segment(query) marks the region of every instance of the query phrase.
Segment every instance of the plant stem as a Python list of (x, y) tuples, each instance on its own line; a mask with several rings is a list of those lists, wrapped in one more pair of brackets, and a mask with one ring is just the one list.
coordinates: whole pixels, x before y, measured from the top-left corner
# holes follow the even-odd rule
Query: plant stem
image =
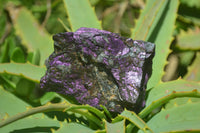
[(152, 102), (152, 103), (141, 112), (139, 114), (140, 118), (144, 118), (145, 117), (152, 111), (158, 107), (166, 103), (170, 100), (178, 97), (180, 98), (181, 97), (200, 97), (200, 92), (199, 92), (195, 89), (196, 90), (185, 92), (187, 91), (178, 92), (174, 91), (170, 94), (157, 100)]
[(14, 122), (18, 120), (34, 114), (43, 112), (52, 111), (63, 111), (65, 109), (70, 107), (72, 105), (65, 103), (60, 103), (58, 104), (48, 104), (43, 106), (35, 107), (37, 108), (32, 108), (22, 113), (17, 114), (11, 117), (9, 117), (4, 120), (0, 122), (0, 127), (2, 127), (10, 123)]

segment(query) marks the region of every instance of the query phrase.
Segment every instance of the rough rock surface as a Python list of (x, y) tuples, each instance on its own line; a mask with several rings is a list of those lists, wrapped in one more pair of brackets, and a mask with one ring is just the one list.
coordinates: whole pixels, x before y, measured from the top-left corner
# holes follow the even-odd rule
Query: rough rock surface
[(126, 108), (138, 112), (145, 106), (145, 88), (152, 71), (152, 61), (155, 51), (155, 46), (153, 43), (122, 37), (117, 34), (107, 31), (90, 28), (81, 28), (74, 32), (59, 33), (53, 36), (54, 44), (54, 51), (46, 61), (47, 72), (41, 79), (40, 87), (45, 91), (52, 91), (74, 97), (80, 104), (88, 104), (95, 107), (100, 108), (100, 105), (104, 105), (109, 111), (116, 112), (122, 112)]

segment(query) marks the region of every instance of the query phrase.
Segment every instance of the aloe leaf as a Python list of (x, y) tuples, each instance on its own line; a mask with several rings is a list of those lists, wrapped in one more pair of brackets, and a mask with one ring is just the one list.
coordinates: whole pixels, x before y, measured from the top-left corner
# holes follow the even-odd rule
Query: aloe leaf
[(125, 131), (125, 120), (122, 120), (122, 121), (114, 123), (104, 122), (106, 123), (105, 127), (106, 131), (106, 133), (124, 133)]
[[(179, 64), (180, 65), (185, 67), (189, 66), (192, 62), (195, 56), (195, 51), (184, 51), (179, 53), (178, 52)], [(180, 69), (179, 69), (180, 71), (182, 70)]]
[(53, 132), (51, 133), (67, 133), (65, 132), (74, 133), (94, 133), (95, 131), (91, 129), (88, 127), (87, 127), (84, 125), (76, 123), (69, 123), (63, 122), (62, 124), (61, 122), (61, 127), (57, 130), (53, 130)]
[(4, 133), (15, 132), (25, 133), (30, 132), (39, 132), (37, 133), (51, 132), (52, 129), (58, 129), (60, 126), (59, 121), (50, 119), (50, 118), (45, 117), (45, 118), (41, 116), (39, 117), (28, 117), (24, 119), (17, 121), (14, 123), (12, 123), (4, 127), (1, 127), (0, 132)]
[(36, 66), (29, 63), (3, 63), (1, 64), (0, 65), (0, 74), (2, 74), (7, 73), (7, 74), (20, 76), (30, 80), (38, 83), (40, 82), (40, 78), (44, 75), (46, 69), (43, 65), (43, 67)]
[(154, 22), (155, 24), (155, 17), (157, 17), (158, 12), (163, 8), (161, 8), (163, 5), (165, 0), (156, 0), (152, 1), (148, 0), (145, 8), (142, 12), (140, 17), (136, 24), (136, 25), (132, 33), (131, 37), (135, 40), (146, 40), (146, 38), (149, 33), (150, 27), (151, 27)]
[(0, 75), (0, 84), (3, 84), (1, 85), (7, 88), (11, 88), (13, 90), (17, 89), (16, 88), (16, 84), (8, 79), (8, 77), (4, 75)]
[[(101, 120), (102, 119), (105, 118), (104, 114), (103, 114), (97, 109), (93, 107), (86, 105), (77, 105), (71, 104), (65, 101), (61, 103), (52, 104), (54, 103), (48, 103), (42, 106), (34, 107), (36, 108), (31, 108), (26, 111), (16, 115), (9, 117), (6, 119), (2, 119), (2, 122), (0, 123), (0, 127), (2, 127), (9, 124), (14, 122), (20, 119), (22, 119), (28, 117), (28, 116), (44, 112), (57, 111), (59, 111), (68, 112), (68, 111), (79, 114), (79, 116), (84, 116), (82, 117), (87, 118), (88, 121), (90, 121), (97, 126), (101, 128), (103, 127), (103, 124)], [(99, 119), (100, 117), (101, 119)]]
[(126, 110), (124, 111), (119, 115), (128, 120), (135, 125), (144, 132), (151, 133), (149, 132), (153, 133), (153, 132), (143, 120), (138, 116), (137, 115), (136, 113)]
[(195, 8), (200, 8), (200, 2), (197, 0), (189, 0), (191, 1), (185, 0), (181, 0), (179, 1), (183, 4), (187, 4), (186, 5), (192, 8), (197, 7)]
[(45, 59), (49, 56), (52, 51), (53, 53), (53, 42), (49, 35), (44, 28), (40, 27), (38, 23), (31, 13), (30, 12), (30, 11), (25, 8), (21, 7), (22, 8), (15, 8), (11, 6), (9, 6), (8, 10), (9, 12), (15, 28), (16, 30), (16, 34), (22, 39), (22, 43), (28, 48), (28, 51), (34, 51), (38, 49), (40, 50), (41, 58), (40, 63), (41, 65), (44, 64)]
[[(0, 99), (2, 102), (1, 101), (0, 104), (0, 120), (2, 120), (5, 115), (6, 112), (9, 116), (10, 116), (23, 111), (27, 109), (25, 108), (28, 106), (30, 106), (30, 105), (26, 103), (20, 99), (19, 99), (12, 94), (3, 89), (2, 85), (1, 87), (0, 85)], [(2, 101), (7, 101), (5, 102)]]
[(188, 81), (180, 79), (179, 80), (171, 81), (163, 83), (155, 87), (154, 89), (150, 91), (146, 102), (146, 106), (149, 106), (152, 102), (157, 100), (161, 98), (169, 95), (173, 92), (175, 91), (176, 92), (189, 92), (195, 90), (200, 91), (200, 84), (196, 82)]
[(9, 52), (8, 54), (9, 50), (9, 44), (7, 39), (2, 46), (0, 50), (0, 61), (1, 63), (6, 62), (10, 61), (9, 60)]
[(199, 50), (200, 48), (200, 36), (199, 38), (200, 34), (200, 29), (198, 28), (194, 29), (196, 30), (190, 30), (186, 32), (185, 31), (181, 31), (181, 32), (177, 37), (177, 46), (181, 49), (197, 50)]
[(33, 52), (33, 57), (32, 58), (31, 63), (35, 65), (39, 65), (40, 64), (40, 60), (41, 56), (40, 55), (40, 51), (38, 49)]
[(31, 64), (38, 65), (40, 64), (40, 53), (39, 49), (36, 50), (32, 52), (29, 52), (27, 57), (27, 61), (31, 62)]
[(88, 0), (63, 0), (66, 8), (67, 13), (69, 17), (69, 20), (71, 25), (72, 31), (75, 31), (81, 27), (85, 27), (101, 29), (101, 24), (97, 17), (95, 13), (94, 8), (92, 8)]
[(11, 60), (18, 63), (25, 63), (25, 56), (21, 48), (17, 47), (13, 50), (11, 57)]
[(195, 60), (192, 65), (188, 68), (188, 72), (185, 76), (184, 79), (189, 80), (196, 81), (200, 81), (200, 69), (199, 71), (200, 65), (200, 52), (198, 52), (196, 56)]
[(179, 97), (174, 99), (173, 99), (166, 103), (168, 104), (165, 104), (165, 109), (169, 109), (174, 107), (174, 105), (181, 105), (186, 104), (189, 99), (190, 101), (195, 103), (196, 102), (200, 102), (200, 98), (196, 97)]
[(56, 93), (54, 92), (46, 92), (40, 99), (40, 103), (43, 105), (49, 102), (55, 98), (56, 96), (60, 96)]
[(59, 17), (58, 20), (65, 30), (65, 31), (70, 32), (71, 32), (71, 31), (65, 23), (64, 25), (63, 19), (62, 21)]
[(199, 12), (200, 2), (197, 0), (193, 0), (187, 1), (189, 0), (183, 0), (185, 1), (182, 0), (181, 2), (181, 6), (180, 4), (178, 15), (180, 16), (178, 16), (179, 20), (185, 23), (190, 24), (192, 23), (197, 26), (200, 26), (200, 19)]
[[(28, 117), (23, 119), (18, 119), (18, 121), (16, 121), (0, 128), (0, 132), (5, 133), (17, 131), (20, 132), (28, 132), (28, 130), (32, 130), (31, 131), (34, 129), (37, 132), (43, 131), (44, 129), (50, 131), (51, 128), (59, 127), (59, 121), (58, 121), (55, 119), (53, 120), (47, 117), (46, 117), (42, 114), (38, 114), (36, 115), (32, 115), (32, 117)], [(20, 99), (14, 95), (5, 90), (0, 86), (0, 100), (3, 101), (7, 101), (5, 102), (0, 102), (0, 124), (1, 126), (2, 122), (6, 120), (11, 118), (14, 115), (20, 115), (20, 112), (23, 112), (30, 105)]]
[[(136, 26), (135, 30), (132, 35), (132, 38), (137, 39), (145, 39), (145, 40), (156, 44), (155, 56), (153, 60), (153, 70), (152, 75), (148, 82), (147, 86), (147, 90), (153, 87), (157, 84), (161, 82), (161, 79), (164, 73), (164, 67), (166, 64), (166, 60), (168, 55), (170, 51), (169, 47), (172, 39), (172, 35), (176, 18), (176, 13), (178, 9), (179, 1), (175, 0), (171, 1), (172, 0), (167, 0), (163, 1), (157, 0), (151, 1), (149, 0), (144, 10), (141, 14), (141, 16), (136, 24)], [(138, 28), (143, 26), (145, 26), (144, 30), (145, 34), (141, 33), (144, 31)], [(153, 6), (157, 4), (155, 3), (160, 3), (161, 7), (157, 6)], [(141, 35), (137, 35), (139, 32), (144, 35), (140, 36)], [(157, 10), (152, 9), (153, 7), (157, 8)], [(143, 23), (148, 23), (148, 25), (147, 26)], [(151, 21), (151, 23), (150, 23), (146, 21)], [(153, 14), (154, 15), (156, 16), (154, 18)], [(151, 19), (146, 19), (146, 18), (150, 18)], [(137, 32), (138, 32), (136, 35), (135, 34)], [(153, 11), (155, 12), (150, 12)]]
[(17, 84), (16, 87), (16, 93), (21, 96), (24, 96), (29, 97), (35, 87), (35, 83), (29, 80), (22, 78), (21, 78)]
[(160, 18), (155, 17), (155, 22), (157, 21), (157, 23), (154, 23), (152, 25), (149, 32), (150, 33), (148, 37), (147, 41), (153, 42), (157, 45), (156, 46), (155, 56), (153, 60), (153, 65), (152, 69), (153, 69), (152, 75), (147, 85), (147, 89), (149, 89), (151, 88), (160, 82), (161, 82), (161, 79), (164, 73), (164, 66), (165, 66), (167, 62), (166, 61), (168, 56), (170, 52), (170, 49), (169, 49), (172, 39), (173, 29), (174, 31), (174, 26), (176, 18), (176, 13), (178, 9), (179, 3), (180, 2), (176, 0), (170, 1), (165, 1), (167, 2), (165, 6), (166, 7), (161, 8), (163, 9), (163, 11), (158, 13), (159, 16), (160, 14)]
[(173, 108), (165, 110), (166, 109), (163, 109), (147, 122), (148, 126), (155, 132), (171, 132), (188, 131), (195, 131), (195, 130), (199, 131), (200, 129), (199, 125), (200, 121), (200, 111), (197, 110), (200, 110), (200, 102), (196, 103), (193, 103), (189, 101), (189, 102), (185, 104), (180, 106), (175, 105)]

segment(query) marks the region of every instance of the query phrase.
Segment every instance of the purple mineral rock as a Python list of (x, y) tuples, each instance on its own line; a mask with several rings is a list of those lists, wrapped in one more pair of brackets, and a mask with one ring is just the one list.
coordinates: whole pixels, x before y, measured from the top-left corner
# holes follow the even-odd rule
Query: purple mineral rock
[(81, 28), (74, 32), (59, 33), (53, 36), (54, 44), (54, 51), (46, 61), (47, 71), (44, 77), (41, 78), (40, 87), (45, 91), (52, 91), (69, 96), (73, 96), (80, 104), (88, 104), (95, 107), (100, 108), (100, 105), (104, 105), (109, 111), (116, 112), (122, 112), (124, 108), (138, 112), (144, 107), (145, 99), (145, 90), (147, 82), (151, 74), (152, 68), (152, 59), (154, 56), (155, 50), (155, 46), (153, 43), (122, 37), (117, 34), (107, 31), (90, 28)]

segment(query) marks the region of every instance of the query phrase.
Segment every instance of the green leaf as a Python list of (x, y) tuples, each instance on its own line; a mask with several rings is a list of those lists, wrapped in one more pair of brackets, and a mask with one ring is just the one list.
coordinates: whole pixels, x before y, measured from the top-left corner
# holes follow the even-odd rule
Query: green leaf
[(188, 26), (190, 25), (191, 27), (194, 23), (194, 25), (200, 26), (200, 18), (199, 14), (200, 8), (199, 9), (200, 5), (200, 4), (199, 0), (181, 0), (181, 3), (179, 9), (178, 15), (178, 19), (183, 22), (188, 24)]
[(50, 119), (50, 118), (39, 116), (35, 117), (29, 117), (19, 120), (14, 123), (12, 123), (4, 127), (2, 127), (0, 128), (0, 132), (5, 133), (17, 132), (22, 133), (34, 132), (41, 133), (48, 133), (46, 132), (50, 133), (52, 129), (58, 129), (60, 127), (59, 122), (60, 121)]
[(188, 131), (195, 131), (195, 130), (199, 131), (200, 129), (199, 125), (200, 121), (200, 102), (196, 103), (192, 103), (189, 101), (188, 103), (180, 106), (175, 105), (173, 108), (165, 110), (166, 109), (161, 110), (161, 112), (157, 113), (154, 117), (147, 122), (148, 126), (155, 132), (158, 133), (163, 132)]
[(28, 106), (31, 106), (20, 99), (16, 97), (12, 94), (3, 89), (1, 85), (0, 87), (0, 102), (1, 100), (0, 105), (0, 120), (2, 120), (5, 115), (6, 112), (9, 116), (16, 114), (20, 112), (22, 112), (27, 109), (25, 108)]
[[(185, 67), (189, 66), (192, 62), (193, 58), (194, 60), (195, 55), (195, 51), (185, 51), (178, 53), (179, 63), (180, 66), (184, 66)], [(180, 71), (182, 70), (180, 69), (179, 69)]]
[[(60, 97), (62, 96), (60, 96), (55, 92), (46, 92), (40, 99), (40, 103), (43, 105), (49, 102), (55, 98), (56, 97), (62, 98)], [(64, 98), (63, 97), (63, 99), (64, 99)]]
[(174, 107), (176, 105), (181, 105), (186, 104), (189, 99), (191, 102), (200, 102), (200, 98), (194, 97), (179, 97), (174, 99), (173, 99), (166, 103), (164, 107), (166, 108), (164, 109), (169, 109)]
[(150, 27), (151, 27), (154, 22), (155, 24), (155, 17), (160, 17), (156, 15), (159, 13), (157, 12), (161, 11), (162, 8), (161, 8), (163, 5), (165, 0), (156, 0), (152, 1), (148, 0), (145, 8), (142, 12), (138, 21), (137, 22), (135, 27), (132, 33), (131, 37), (135, 40), (146, 40), (146, 38), (149, 33)]
[(27, 96), (28, 97), (32, 92), (35, 87), (35, 83), (32, 81), (22, 78), (21, 78), (17, 84), (16, 86), (16, 90), (17, 94), (19, 94), (21, 96)]
[(25, 57), (24, 53), (21, 48), (17, 47), (13, 50), (11, 57), (11, 60), (18, 63), (25, 63)]
[(122, 121), (115, 123), (104, 122), (106, 123), (106, 128), (105, 126), (106, 130), (106, 133), (124, 133), (125, 131), (125, 120), (122, 120)]
[(10, 61), (9, 60), (9, 45), (8, 40), (5, 40), (5, 41), (2, 46), (0, 50), (0, 61), (1, 63), (6, 62)]
[(68, 123), (64, 122), (60, 125), (62, 126), (57, 130), (55, 131), (54, 129), (53, 133), (67, 133), (65, 132), (74, 133), (94, 133), (95, 131), (91, 129), (88, 127), (87, 127), (84, 125), (76, 123)]
[(152, 69), (153, 69), (152, 75), (148, 82), (147, 86), (147, 90), (153, 87), (157, 84), (161, 82), (161, 79), (164, 74), (164, 68), (167, 62), (166, 61), (168, 56), (170, 52), (170, 49), (169, 49), (172, 39), (172, 35), (174, 30), (174, 26), (176, 18), (176, 13), (178, 9), (179, 3), (179, 1), (177, 0), (166, 0), (155, 18), (153, 23), (152, 24), (148, 33), (146, 41), (152, 42), (156, 44), (155, 56), (153, 60), (153, 65)]
[(184, 49), (185, 51), (185, 49), (194, 50), (199, 50), (200, 48), (200, 36), (199, 38), (200, 34), (200, 29), (198, 28), (195, 29), (197, 30), (190, 30), (186, 32), (185, 31), (181, 31), (181, 32), (177, 37), (177, 45), (180, 49)]
[(31, 63), (35, 65), (39, 65), (40, 64), (40, 60), (41, 56), (40, 55), (40, 51), (38, 49), (34, 51), (33, 54), (32, 60)]
[(34, 51), (38, 49), (40, 50), (41, 58), (40, 63), (41, 65), (44, 64), (45, 59), (53, 52), (53, 42), (49, 35), (45, 30), (44, 28), (39, 26), (38, 22), (36, 20), (30, 12), (30, 11), (25, 8), (15, 8), (10, 5), (8, 9), (9, 12), (15, 28), (16, 30), (16, 34), (22, 39), (22, 43), (28, 48), (28, 51)]
[[(19, 120), (6, 126), (0, 128), (0, 132), (5, 133), (17, 131), (21, 133), (26, 133), (30, 131), (40, 132), (45, 131), (50, 131), (51, 128), (59, 127), (59, 123), (57, 120), (53, 120), (49, 118), (42, 115), (43, 114), (38, 114), (31, 117), (29, 117), (22, 119)], [(14, 95), (5, 90), (0, 86), (0, 122), (1, 124), (2, 120), (8, 119), (10, 116), (15, 115), (26, 110), (26, 107), (31, 106)]]
[(175, 91), (178, 92), (189, 92), (195, 90), (196, 90), (200, 91), (200, 84), (196, 82), (189, 81), (178, 79), (180, 80), (171, 81), (163, 83), (157, 86), (152, 90), (149, 92), (148, 97), (146, 102), (146, 106), (149, 106), (152, 102), (157, 100), (163, 97), (167, 96), (173, 92)]
[(188, 68), (188, 72), (185, 76), (184, 79), (194, 81), (200, 81), (200, 69), (199, 71), (200, 65), (200, 53), (199, 51), (196, 55), (196, 57), (192, 65)]
[(136, 26), (132, 34), (132, 38), (136, 40), (143, 40), (151, 42), (156, 44), (155, 56), (153, 60), (153, 70), (152, 75), (148, 82), (147, 86), (147, 90), (153, 87), (160, 82), (164, 72), (164, 67), (166, 64), (166, 60), (168, 55), (170, 51), (169, 49), (170, 43), (172, 39), (172, 35), (176, 18), (176, 13), (178, 9), (178, 3), (180, 3), (176, 0), (174, 1), (164, 0), (148, 0), (145, 9), (143, 10), (139, 19), (136, 24)]
[(187, 4), (186, 5), (192, 8), (197, 7), (195, 8), (200, 8), (200, 1), (198, 0), (181, 0), (179, 1), (183, 4)]
[(101, 29), (101, 25), (95, 13), (94, 8), (92, 8), (88, 0), (63, 0), (65, 4), (66, 9), (68, 14), (70, 23), (71, 25), (72, 31), (75, 31), (81, 27), (85, 27)]
[(6, 75), (0, 75), (0, 84), (6, 88), (9, 88), (7, 89), (11, 88), (13, 90), (17, 89), (16, 88), (16, 84), (14, 82), (10, 81)]
[(144, 131), (145, 132), (151, 132), (152, 133), (152, 131), (144, 121), (138, 116), (137, 115), (137, 114), (131, 111), (126, 110), (124, 111), (119, 115), (128, 120), (135, 125), (140, 129)]
[(44, 66), (42, 67), (36, 66), (29, 63), (3, 63), (1, 64), (0, 65), (0, 74), (2, 74), (7, 73), (7, 74), (20, 76), (35, 82), (39, 83), (40, 81), (40, 79), (45, 73), (46, 68)]

